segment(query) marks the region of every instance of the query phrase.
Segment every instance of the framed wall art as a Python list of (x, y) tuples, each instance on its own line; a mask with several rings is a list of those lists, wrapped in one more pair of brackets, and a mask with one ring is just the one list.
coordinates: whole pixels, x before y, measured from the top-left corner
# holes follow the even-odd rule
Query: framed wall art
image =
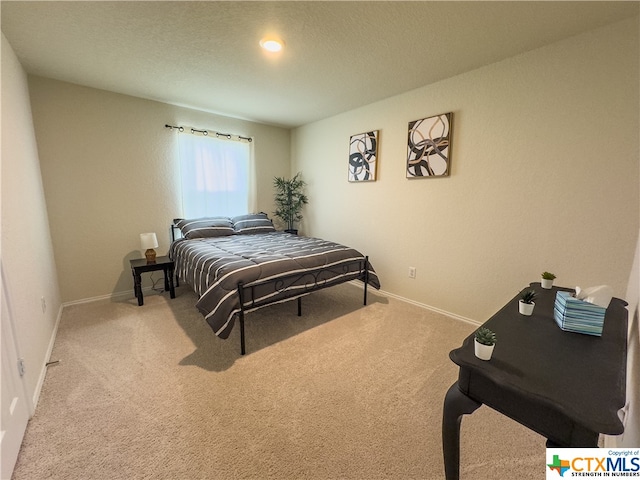
[(351, 136), (349, 147), (349, 159), (348, 178), (349, 182), (376, 181), (376, 171), (377, 167), (379, 131), (375, 130)]
[(447, 113), (409, 122), (408, 127), (408, 142), (406, 174), (406, 178), (420, 178), (449, 176), (450, 172), (451, 132), (452, 113)]

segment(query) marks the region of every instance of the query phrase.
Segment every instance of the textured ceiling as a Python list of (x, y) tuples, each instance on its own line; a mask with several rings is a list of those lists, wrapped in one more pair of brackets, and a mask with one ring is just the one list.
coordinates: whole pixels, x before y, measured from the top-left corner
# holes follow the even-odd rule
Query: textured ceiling
[[(639, 2), (571, 2), (392, 1), (388, 2), (296, 1), (107, 2), (1, 1), (2, 30), (28, 73), (107, 90), (279, 126), (293, 127), (308, 123), (459, 74), (600, 26), (638, 15)], [(284, 39), (287, 47), (278, 55), (267, 56), (257, 47), (260, 38), (274, 32)]]

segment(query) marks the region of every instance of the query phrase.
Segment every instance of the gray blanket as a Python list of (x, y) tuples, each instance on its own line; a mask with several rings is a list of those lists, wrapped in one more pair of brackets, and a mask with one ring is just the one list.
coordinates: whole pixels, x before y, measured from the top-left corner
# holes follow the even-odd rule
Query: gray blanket
[[(237, 288), (239, 282), (253, 288), (251, 298), (244, 297), (245, 312), (265, 305), (298, 297), (317, 289), (356, 279), (362, 276), (357, 262), (363, 265), (365, 257), (354, 249), (336, 243), (314, 238), (298, 236), (280, 232), (261, 234), (236, 235), (212, 238), (182, 239), (176, 241), (170, 246), (169, 257), (175, 261), (176, 274), (193, 288), (199, 299), (196, 306), (216, 334), (222, 338), (227, 338), (233, 328), (235, 315), (240, 311), (240, 301)], [(368, 283), (374, 287), (380, 289), (379, 279), (367, 261)]]

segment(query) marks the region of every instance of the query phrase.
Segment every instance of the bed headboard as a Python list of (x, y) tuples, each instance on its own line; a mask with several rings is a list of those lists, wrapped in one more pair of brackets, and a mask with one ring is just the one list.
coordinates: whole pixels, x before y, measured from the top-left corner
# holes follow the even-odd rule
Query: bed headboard
[(180, 238), (182, 238), (182, 234), (180, 229), (177, 225), (178, 222), (183, 219), (178, 218), (174, 219), (171, 225), (171, 236), (172, 242)]

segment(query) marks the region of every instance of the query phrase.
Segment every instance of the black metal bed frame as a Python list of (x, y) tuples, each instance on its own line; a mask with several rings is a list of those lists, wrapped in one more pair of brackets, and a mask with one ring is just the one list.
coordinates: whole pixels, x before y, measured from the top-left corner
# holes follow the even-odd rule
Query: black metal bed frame
[[(241, 282), (238, 283), (237, 289), (240, 305), (240, 310), (237, 314), (239, 318), (240, 332), (241, 355), (246, 354), (244, 316), (248, 311), (276, 303), (297, 299), (298, 317), (302, 315), (302, 306), (301, 301), (302, 297), (312, 292), (354, 280), (361, 280), (364, 284), (364, 290), (363, 305), (367, 305), (367, 291), (369, 275), (368, 266), (368, 255), (362, 258), (330, 267), (324, 267), (300, 273), (292, 274), (280, 277), (274, 280), (268, 280), (245, 285)], [(279, 296), (276, 301), (264, 300), (256, 300), (255, 295), (258, 288), (268, 284), (274, 284), (275, 289)], [(341, 276), (338, 278), (321, 278), (327, 273)]]
[[(364, 283), (363, 305), (367, 306), (367, 291), (369, 276), (368, 266), (369, 268), (368, 255), (362, 258), (332, 266), (319, 268), (300, 273), (291, 274), (272, 279), (245, 285), (240, 281), (237, 286), (237, 290), (240, 304), (240, 310), (237, 314), (239, 318), (240, 330), (241, 355), (245, 355), (246, 351), (245, 338), (245, 313), (268, 305), (297, 299), (298, 310), (296, 315), (301, 316), (302, 312), (302, 306), (301, 301), (302, 297), (312, 292), (354, 280), (360, 280)], [(259, 287), (272, 283), (278, 295), (277, 300), (256, 300), (256, 292)], [(176, 224), (177, 218), (171, 226), (172, 241), (176, 240), (175, 230), (179, 230)], [(323, 278), (324, 274), (340, 275), (336, 278)], [(179, 285), (178, 273), (176, 269), (176, 285)]]

